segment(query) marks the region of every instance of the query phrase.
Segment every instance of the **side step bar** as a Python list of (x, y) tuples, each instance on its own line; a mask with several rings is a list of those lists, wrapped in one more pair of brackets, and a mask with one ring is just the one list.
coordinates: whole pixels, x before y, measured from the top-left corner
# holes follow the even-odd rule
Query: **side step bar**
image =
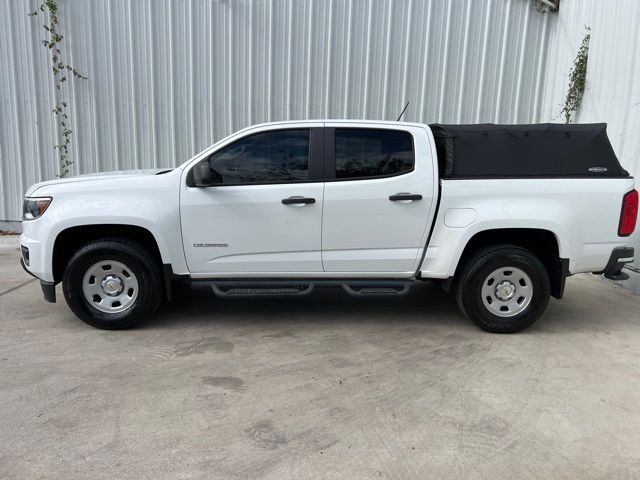
[(400, 296), (407, 295), (416, 280), (399, 280), (387, 279), (383, 280), (371, 279), (302, 279), (292, 280), (270, 279), (259, 280), (255, 279), (247, 280), (213, 280), (192, 280), (191, 284), (193, 289), (211, 289), (216, 296), (223, 297), (271, 297), (294, 296), (306, 296), (311, 294), (316, 287), (340, 287), (348, 294), (355, 297), (374, 296)]
[(414, 283), (412, 279), (411, 281), (399, 281), (391, 283), (389, 281), (385, 282), (369, 281), (359, 281), (346, 283), (342, 283), (343, 290), (348, 294), (355, 297), (368, 296), (403, 296), (409, 293), (410, 290)]
[(223, 286), (212, 282), (211, 287), (214, 293), (220, 297), (246, 296), (255, 297), (284, 296), (308, 296), (314, 289), (314, 284), (284, 286), (272, 285), (271, 286), (262, 284), (254, 286), (244, 284), (235, 286)]

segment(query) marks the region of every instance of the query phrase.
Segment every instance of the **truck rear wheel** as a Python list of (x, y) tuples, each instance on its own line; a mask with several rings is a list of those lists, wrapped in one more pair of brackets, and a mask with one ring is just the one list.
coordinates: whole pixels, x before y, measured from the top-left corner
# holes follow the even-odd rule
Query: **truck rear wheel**
[(477, 325), (484, 330), (495, 333), (512, 333), (520, 331), (532, 325), (543, 313), (548, 303), (550, 295), (550, 285), (547, 271), (539, 259), (528, 250), (510, 245), (499, 245), (480, 250), (465, 264), (455, 284), (456, 300), (463, 313)]
[(75, 314), (86, 323), (99, 329), (123, 329), (132, 327), (149, 317), (157, 308), (160, 303), (162, 289), (160, 272), (157, 261), (143, 246), (126, 239), (110, 238), (91, 242), (81, 248), (71, 259), (65, 270), (63, 278), (63, 292), (68, 305)]

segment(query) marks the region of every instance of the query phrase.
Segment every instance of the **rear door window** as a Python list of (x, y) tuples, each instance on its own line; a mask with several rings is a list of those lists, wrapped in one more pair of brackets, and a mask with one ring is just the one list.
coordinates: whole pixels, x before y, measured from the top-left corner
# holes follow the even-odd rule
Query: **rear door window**
[(407, 132), (392, 130), (366, 129), (335, 129), (335, 145), (336, 179), (360, 179), (400, 175), (412, 171), (414, 167), (414, 152), (412, 135)]

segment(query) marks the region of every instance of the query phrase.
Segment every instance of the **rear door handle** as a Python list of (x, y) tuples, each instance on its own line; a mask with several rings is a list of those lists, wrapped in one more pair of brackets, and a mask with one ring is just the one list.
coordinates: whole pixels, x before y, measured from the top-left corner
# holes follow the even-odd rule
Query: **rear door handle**
[(389, 200), (392, 201), (417, 201), (422, 199), (422, 195), (421, 194), (400, 193), (393, 195), (389, 196)]
[(294, 196), (283, 199), (282, 200), (282, 204), (287, 205), (296, 205), (311, 204), (315, 203), (315, 198), (304, 197), (298, 196)]

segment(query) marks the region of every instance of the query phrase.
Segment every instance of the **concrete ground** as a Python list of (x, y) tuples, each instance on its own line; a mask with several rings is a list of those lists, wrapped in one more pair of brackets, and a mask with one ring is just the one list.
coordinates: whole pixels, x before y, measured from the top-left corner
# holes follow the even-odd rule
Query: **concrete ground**
[(0, 237), (0, 479), (63, 478), (350, 479), (364, 478), (427, 479), (471, 478), (484, 479), (640, 479), (640, 298), (588, 275), (570, 278), (564, 301), (552, 300), (544, 317), (528, 331), (514, 335), (490, 335), (479, 330), (462, 317), (452, 300), (432, 284), (421, 285), (406, 299), (359, 300), (334, 292), (318, 292), (306, 299), (219, 300), (203, 292), (191, 293), (165, 308), (142, 329), (110, 333), (88, 327), (73, 316), (64, 303), (44, 304), (38, 285), (18, 267), (17, 237)]

